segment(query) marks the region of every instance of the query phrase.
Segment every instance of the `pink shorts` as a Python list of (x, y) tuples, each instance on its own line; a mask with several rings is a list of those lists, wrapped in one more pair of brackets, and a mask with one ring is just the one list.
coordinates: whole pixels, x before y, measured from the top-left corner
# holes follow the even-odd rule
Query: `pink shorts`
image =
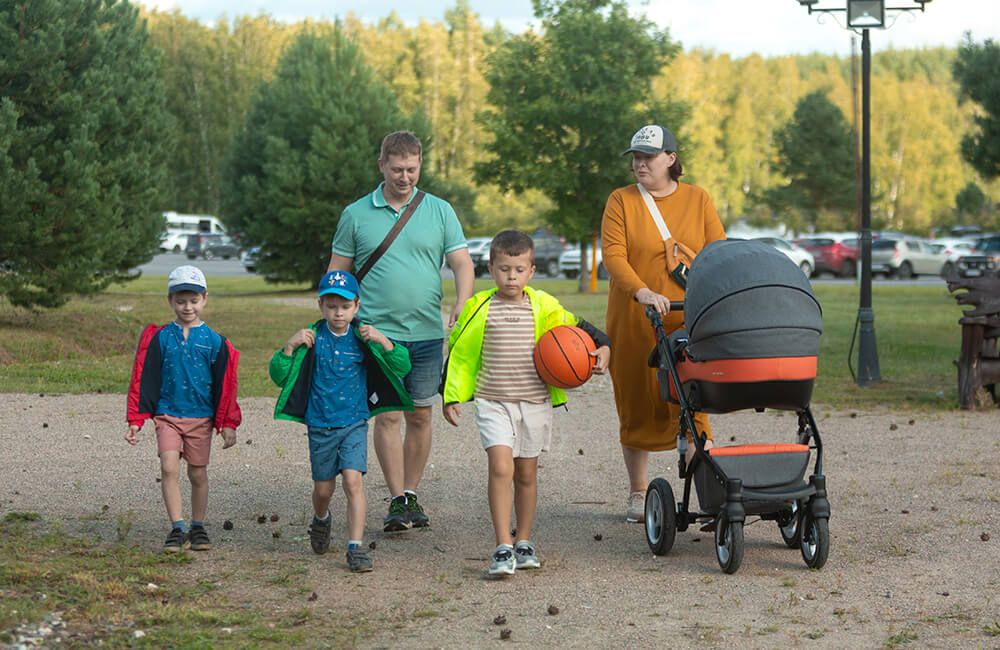
[(165, 451), (176, 451), (186, 460), (189, 465), (200, 466), (208, 466), (213, 432), (213, 418), (184, 418), (165, 415), (158, 415), (153, 418), (156, 432), (158, 456)]

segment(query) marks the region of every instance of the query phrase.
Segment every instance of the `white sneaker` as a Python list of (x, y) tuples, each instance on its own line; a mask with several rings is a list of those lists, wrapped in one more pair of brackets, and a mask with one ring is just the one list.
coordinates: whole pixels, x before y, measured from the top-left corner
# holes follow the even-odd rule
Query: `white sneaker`
[(514, 553), (516, 560), (516, 569), (529, 569), (540, 568), (540, 561), (533, 545), (529, 540), (522, 540), (517, 542), (514, 549)]
[(511, 575), (515, 573), (516, 561), (513, 547), (506, 544), (501, 544), (496, 547), (491, 559), (491, 563), (488, 571), (490, 575)]
[(645, 512), (645, 499), (646, 495), (645, 491), (636, 491), (629, 494), (627, 502), (627, 509), (626, 522), (631, 523), (638, 523), (644, 520)]

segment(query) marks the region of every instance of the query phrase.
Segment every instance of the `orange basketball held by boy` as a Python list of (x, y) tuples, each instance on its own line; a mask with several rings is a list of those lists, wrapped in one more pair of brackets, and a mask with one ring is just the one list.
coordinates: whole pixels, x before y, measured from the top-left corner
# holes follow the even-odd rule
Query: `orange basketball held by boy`
[(533, 354), (534, 364), (539, 376), (545, 383), (558, 388), (566, 389), (579, 387), (591, 378), (597, 361), (596, 346), (592, 338), (582, 328), (566, 325), (562, 325), (549, 330), (538, 339)]

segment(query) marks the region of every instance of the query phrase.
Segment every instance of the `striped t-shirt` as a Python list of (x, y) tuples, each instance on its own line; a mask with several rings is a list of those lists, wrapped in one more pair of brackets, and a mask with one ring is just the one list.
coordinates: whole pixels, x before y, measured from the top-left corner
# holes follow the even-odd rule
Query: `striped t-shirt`
[(532, 356), (535, 342), (533, 313), (527, 296), (521, 303), (515, 304), (502, 301), (494, 296), (489, 303), (482, 352), (482, 365), (477, 377), (475, 397), (498, 401), (542, 403), (548, 398), (547, 388), (536, 372)]

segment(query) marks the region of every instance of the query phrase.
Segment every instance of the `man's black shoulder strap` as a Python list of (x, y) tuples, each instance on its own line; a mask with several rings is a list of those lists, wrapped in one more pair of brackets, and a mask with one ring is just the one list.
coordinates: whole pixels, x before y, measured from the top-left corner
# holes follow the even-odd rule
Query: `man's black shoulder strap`
[(424, 198), (425, 193), (419, 189), (403, 213), (383, 240), (376, 249), (368, 258), (362, 267), (355, 275), (356, 279), (360, 283), (377, 261), (386, 251), (397, 237)]

